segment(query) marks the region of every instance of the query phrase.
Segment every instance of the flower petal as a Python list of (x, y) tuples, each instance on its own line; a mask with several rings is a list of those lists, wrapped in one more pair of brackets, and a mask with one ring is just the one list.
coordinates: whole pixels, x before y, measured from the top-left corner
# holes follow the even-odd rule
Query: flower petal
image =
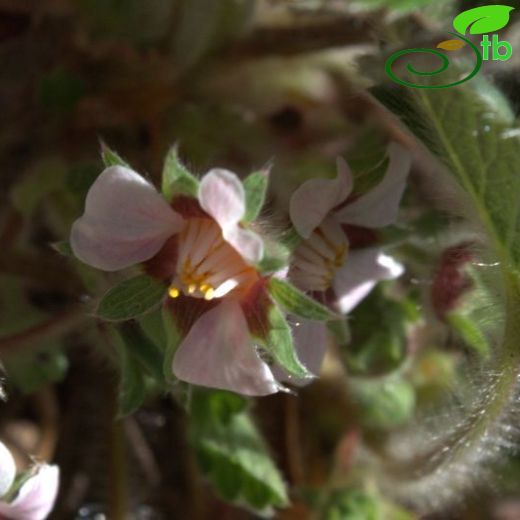
[(331, 210), (347, 198), (351, 191), (353, 182), (351, 173), (347, 164), (342, 158), (338, 158), (337, 163), (337, 174), (336, 178), (332, 180), (326, 179), (312, 179), (302, 184), (293, 194), (290, 201), (290, 218), (297, 232), (304, 238), (308, 238), (311, 234), (320, 224)]
[(182, 342), (174, 357), (173, 364), (173, 372), (179, 379), (198, 385), (223, 389), (246, 395), (266, 395), (275, 393), (281, 389), (267, 365), (258, 357), (251, 339), (246, 320), (240, 304), (234, 300), (225, 300), (204, 314), (196, 321)]
[[(325, 355), (328, 342), (328, 334), (326, 325), (322, 322), (304, 319), (299, 319), (292, 327), (294, 342), (298, 357), (305, 367), (312, 373), (318, 376)], [(290, 375), (278, 365), (272, 366), (272, 372), (278, 381), (289, 383), (299, 386), (304, 386), (312, 382), (314, 378), (297, 378)]]
[(151, 258), (159, 251), (167, 239), (181, 229), (184, 222), (181, 216), (174, 212), (162, 197), (149, 182), (132, 170), (121, 166), (114, 166), (106, 169), (95, 181), (87, 195), (84, 214), (74, 223), (71, 233), (71, 247), (78, 258), (91, 266), (108, 271), (118, 270)]
[(13, 483), (15, 479), (16, 473), (16, 467), (14, 459), (11, 453), (4, 444), (0, 441), (0, 497), (4, 496), (9, 490)]
[(368, 248), (366, 249), (354, 250), (349, 254), (345, 263), (336, 273), (333, 283), (333, 287), (337, 298), (336, 304), (340, 312), (347, 313), (351, 311), (362, 299), (366, 297), (378, 281), (396, 278), (402, 274), (404, 270), (403, 266), (389, 256), (384, 254), (377, 248)]
[(246, 212), (245, 199), (245, 192), (241, 181), (233, 172), (223, 169), (212, 169), (201, 180), (199, 191), (199, 201), (201, 206), (221, 227), (224, 239), (241, 254), (244, 259), (250, 263), (255, 263), (260, 261), (263, 255), (263, 243), (260, 237), (253, 232), (242, 228), (239, 224)]
[(223, 229), (223, 238), (248, 262), (252, 264), (259, 262), (262, 258), (264, 253), (264, 247), (262, 239), (255, 233), (253, 231), (244, 229), (238, 226), (226, 229)]
[(378, 228), (392, 224), (396, 220), (400, 202), (405, 189), (411, 163), (411, 157), (408, 151), (396, 143), (391, 143), (388, 148), (389, 158), (389, 165), (384, 177), (379, 184), (367, 193), (338, 211), (335, 215), (340, 222), (371, 228)]
[(202, 208), (224, 229), (230, 226), (236, 225), (243, 217), (245, 213), (245, 194), (243, 186), (240, 180), (233, 172), (223, 169), (212, 169), (203, 177), (200, 183), (199, 194), (199, 201)]
[(43, 520), (48, 516), (54, 505), (57, 496), (59, 484), (59, 469), (57, 466), (41, 465), (37, 470), (36, 474), (28, 479), (22, 486), (15, 499), (10, 503), (0, 502), (0, 517), (6, 517), (11, 520)]

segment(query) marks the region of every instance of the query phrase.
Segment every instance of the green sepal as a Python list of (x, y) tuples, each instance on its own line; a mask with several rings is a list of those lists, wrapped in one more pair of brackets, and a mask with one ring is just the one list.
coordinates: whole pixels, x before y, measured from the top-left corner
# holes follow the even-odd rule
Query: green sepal
[(262, 339), (262, 345), (269, 354), (271, 354), (275, 361), (285, 369), (290, 374), (299, 378), (309, 378), (313, 376), (300, 361), (297, 356), (290, 327), (281, 311), (275, 303), (268, 308), (268, 324), (269, 328), (264, 341)]
[(161, 187), (162, 193), (166, 200), (170, 201), (175, 194), (187, 195), (193, 197), (197, 196), (199, 188), (199, 182), (187, 169), (182, 163), (179, 158), (178, 152), (178, 148), (175, 144), (170, 149), (166, 157), (162, 174), (162, 183)]
[(107, 167), (118, 166), (122, 166), (127, 168), (131, 168), (129, 164), (123, 159), (114, 151), (110, 148), (101, 140), (101, 154), (102, 160), (106, 168)]
[(264, 239), (264, 254), (261, 261), (257, 264), (257, 268), (262, 274), (273, 273), (289, 265), (290, 257), (290, 251), (282, 244), (268, 239)]
[(59, 242), (54, 242), (50, 244), (51, 248), (60, 254), (67, 257), (74, 257), (74, 254), (71, 245), (69, 241), (57, 241)]
[(254, 221), (259, 215), (264, 204), (269, 180), (269, 169), (265, 169), (260, 171), (252, 173), (243, 181), (243, 186), (245, 191), (246, 203), (246, 212), (242, 220), (243, 222), (248, 223)]
[(103, 296), (99, 304), (95, 313), (97, 317), (107, 321), (123, 321), (135, 318), (155, 308), (165, 297), (167, 290), (166, 286), (161, 282), (147, 275), (143, 274), (126, 280), (112, 288)]
[(308, 319), (322, 321), (338, 319), (338, 315), (333, 312), (323, 305), (314, 300), (289, 283), (276, 278), (272, 278), (269, 283), (269, 287), (270, 293), (274, 300), (287, 311), (297, 316)]

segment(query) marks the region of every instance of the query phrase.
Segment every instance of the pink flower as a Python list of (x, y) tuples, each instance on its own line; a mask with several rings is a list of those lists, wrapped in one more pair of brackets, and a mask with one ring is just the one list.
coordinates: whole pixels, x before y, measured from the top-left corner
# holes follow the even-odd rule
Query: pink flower
[[(352, 175), (345, 161), (338, 158), (338, 171), (336, 179), (312, 179), (301, 185), (293, 194), (290, 201), (290, 216), (295, 229), (303, 239), (294, 252), (289, 277), (300, 289), (311, 292), (319, 301), (326, 301), (343, 314), (350, 312), (372, 289), (378, 281), (396, 278), (403, 272), (403, 267), (374, 244), (371, 230), (387, 226), (395, 222), (400, 202), (405, 188), (411, 160), (409, 153), (395, 142), (389, 146), (389, 166), (383, 178), (372, 190), (354, 200), (349, 200), (353, 185)], [(297, 344), (299, 356), (312, 371), (319, 369), (325, 351), (326, 335), (323, 323), (300, 321), (301, 339)], [(370, 247), (354, 247), (359, 240), (360, 230), (364, 241), (370, 243)], [(328, 297), (333, 291), (333, 298)]]
[[(30, 475), (20, 488), (12, 500), (6, 501), (0, 500), (0, 519), (13, 520), (44, 520), (52, 510), (57, 496), (59, 484), (59, 467), (42, 464), (33, 467), (30, 471)], [(11, 481), (8, 488), (4, 487), (1, 491), (3, 496), (13, 484), (15, 476), (15, 469), (13, 457), (4, 445), (0, 442), (0, 461), (2, 465), (0, 469), (0, 480), (4, 485), (8, 480), (3, 480), (6, 475), (6, 466)]]
[(245, 193), (242, 183), (234, 173), (223, 169), (212, 169), (201, 179), (197, 199), (175, 195), (170, 204), (142, 177), (127, 167), (113, 166), (106, 169), (93, 184), (87, 196), (84, 214), (74, 223), (71, 234), (71, 246), (76, 256), (87, 264), (108, 271), (118, 270), (144, 261), (149, 274), (168, 281), (170, 299), (166, 302), (184, 336), (173, 358), (173, 372), (180, 380), (199, 385), (229, 390), (248, 395), (264, 395), (274, 393), (281, 389), (268, 366), (259, 356), (250, 331), (252, 297), (262, 292), (265, 282), (254, 266), (263, 257), (263, 242), (257, 234), (240, 224), (246, 212)]

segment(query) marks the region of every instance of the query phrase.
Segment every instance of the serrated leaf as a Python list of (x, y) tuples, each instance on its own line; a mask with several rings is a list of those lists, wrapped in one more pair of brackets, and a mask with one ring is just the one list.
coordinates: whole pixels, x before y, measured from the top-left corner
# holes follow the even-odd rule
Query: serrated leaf
[(312, 376), (297, 357), (290, 328), (282, 313), (276, 305), (271, 305), (268, 311), (268, 321), (269, 329), (263, 345), (266, 350), (272, 355), (276, 362), (282, 366), (287, 372), (299, 378), (307, 378)]
[(181, 162), (179, 158), (177, 146), (172, 146), (166, 157), (162, 174), (162, 194), (169, 201), (177, 193), (196, 197), (199, 189), (199, 182), (187, 169)]
[(209, 392), (197, 391), (193, 393), (192, 406), (192, 413), (189, 432), (191, 442), (195, 449), (200, 466), (220, 495), (225, 499), (254, 510), (261, 514), (270, 514), (274, 507), (282, 507), (288, 504), (287, 493), (281, 475), (272, 461), (261, 437), (244, 407), (245, 401), (238, 396), (225, 392)]
[(387, 107), (402, 117), (403, 121), (409, 128), (447, 167), (448, 172), (465, 193), (473, 210), (469, 216), (480, 221), (488, 235), (490, 243), (499, 259), (507, 266), (520, 267), (520, 177), (517, 172), (520, 161), (520, 129), (512, 127), (480, 94), (468, 88), (457, 87), (450, 90), (450, 94), (432, 89), (409, 89), (397, 88), (392, 91), (380, 89), (375, 93)]
[(506, 5), (488, 5), (467, 10), (457, 15), (453, 21), (453, 26), (455, 30), (462, 34), (466, 33), (468, 29), (470, 34), (482, 34), (495, 32), (507, 25), (509, 21), (510, 13), (514, 8)]
[(391, 376), (385, 378), (367, 379), (353, 379), (351, 383), (351, 390), (352, 396), (357, 403), (362, 422), (369, 428), (385, 430), (399, 427), (409, 421), (415, 409), (415, 392), (411, 383), (399, 376)]
[(271, 295), (285, 310), (297, 316), (313, 320), (325, 321), (338, 318), (338, 316), (326, 307), (309, 297), (289, 283), (272, 277), (269, 283), (269, 287)]
[(131, 168), (129, 164), (123, 159), (114, 151), (107, 146), (102, 140), (101, 142), (101, 156), (104, 164), (106, 168), (113, 166), (121, 166)]
[(109, 290), (102, 298), (98, 306), (96, 313), (97, 317), (109, 321), (122, 321), (135, 318), (151, 310), (158, 305), (163, 299), (166, 293), (166, 288), (164, 284), (146, 275), (138, 275), (138, 276), (125, 280), (118, 285)]
[(465, 42), (461, 40), (452, 39), (450, 40), (445, 40), (441, 42), (440, 42), (435, 46), (438, 48), (449, 51), (453, 51), (458, 50), (465, 46)]
[(246, 212), (243, 221), (247, 223), (255, 220), (258, 216), (264, 204), (269, 178), (269, 171), (267, 170), (251, 173), (243, 182), (246, 198)]

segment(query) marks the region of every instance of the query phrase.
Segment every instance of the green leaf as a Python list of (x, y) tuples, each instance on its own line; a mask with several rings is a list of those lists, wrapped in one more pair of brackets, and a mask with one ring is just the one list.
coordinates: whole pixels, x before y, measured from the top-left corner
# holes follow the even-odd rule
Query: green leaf
[(406, 321), (410, 321), (407, 308), (403, 302), (390, 299), (386, 297), (380, 287), (376, 287), (353, 311), (351, 315), (352, 323), (356, 325), (351, 330), (352, 336), (348, 346), (344, 351), (344, 357), (348, 372), (354, 375), (373, 376), (391, 372), (397, 370), (407, 359)]
[(119, 156), (116, 152), (111, 149), (101, 140), (101, 156), (104, 164), (106, 168), (113, 166), (121, 166), (131, 168), (129, 164)]
[(325, 509), (320, 517), (326, 520), (379, 520), (381, 517), (380, 505), (376, 497), (370, 495), (358, 489), (351, 488), (332, 491), (328, 499)]
[(323, 321), (338, 318), (338, 316), (323, 305), (309, 297), (289, 283), (272, 277), (269, 283), (270, 294), (285, 310), (297, 316), (313, 320)]
[(353, 398), (357, 403), (361, 419), (364, 425), (369, 428), (384, 430), (396, 428), (405, 424), (410, 420), (415, 409), (415, 392), (413, 386), (407, 381), (397, 376), (391, 376), (381, 379), (353, 379), (351, 383), (351, 391)]
[(243, 182), (246, 198), (246, 212), (243, 221), (247, 223), (255, 220), (259, 215), (264, 204), (269, 180), (269, 171), (267, 168), (266, 170), (255, 172), (249, 175)]
[(117, 338), (114, 343), (120, 359), (119, 405), (119, 416), (122, 417), (133, 413), (141, 407), (146, 397), (146, 386), (143, 371), (140, 363), (126, 348), (125, 344)]
[(448, 322), (460, 335), (466, 343), (482, 356), (488, 356), (490, 353), (490, 348), (487, 339), (476, 323), (467, 316), (456, 312), (450, 312), (445, 316)]
[(166, 348), (163, 363), (163, 373), (165, 380), (171, 382), (175, 379), (172, 371), (173, 359), (182, 338), (179, 330), (178, 330), (170, 311), (167, 305), (162, 307), (162, 321), (166, 338)]
[(126, 348), (127, 355), (131, 356), (154, 377), (157, 382), (161, 383), (163, 380), (163, 357), (162, 353), (152, 341), (145, 335), (140, 327), (135, 323), (129, 322), (120, 325), (116, 328)]
[(277, 305), (271, 305), (268, 311), (268, 316), (269, 330), (263, 346), (288, 373), (300, 378), (310, 377), (311, 375), (297, 357), (290, 328), (283, 315)]
[(401, 117), (410, 130), (445, 164), (448, 172), (466, 195), (467, 201), (461, 197), (457, 210), (466, 209), (470, 219), (480, 221), (488, 235), (491, 245), (499, 259), (505, 265), (520, 267), (520, 176), (517, 171), (520, 160), (520, 148), (519, 129), (513, 127), (481, 97), (479, 93), (463, 87), (451, 88), (448, 96), (443, 90), (423, 89), (404, 89), (400, 87), (393, 90), (379, 89), (375, 93), (384, 104)]
[(163, 299), (167, 290), (164, 284), (146, 275), (138, 275), (138, 276), (125, 280), (118, 285), (109, 290), (102, 298), (98, 306), (96, 313), (97, 317), (109, 321), (122, 321), (135, 318), (151, 310), (158, 305)]
[(166, 157), (162, 174), (162, 194), (169, 202), (175, 194), (182, 194), (196, 197), (198, 193), (199, 185), (198, 181), (187, 169), (181, 162), (178, 155), (178, 149), (176, 145), (170, 148)]
[(222, 391), (208, 392), (197, 390), (193, 394), (189, 435), (201, 468), (218, 492), (224, 499), (247, 507), (261, 514), (270, 514), (275, 507), (285, 507), (288, 503), (287, 493), (282, 477), (271, 459), (260, 435), (245, 408), (245, 400), (235, 395)]
[(506, 5), (488, 5), (470, 9), (465, 11), (456, 16), (453, 22), (453, 26), (458, 33), (465, 34), (469, 27), (470, 34), (482, 34), (495, 32), (507, 25), (509, 21), (510, 13), (514, 8)]

